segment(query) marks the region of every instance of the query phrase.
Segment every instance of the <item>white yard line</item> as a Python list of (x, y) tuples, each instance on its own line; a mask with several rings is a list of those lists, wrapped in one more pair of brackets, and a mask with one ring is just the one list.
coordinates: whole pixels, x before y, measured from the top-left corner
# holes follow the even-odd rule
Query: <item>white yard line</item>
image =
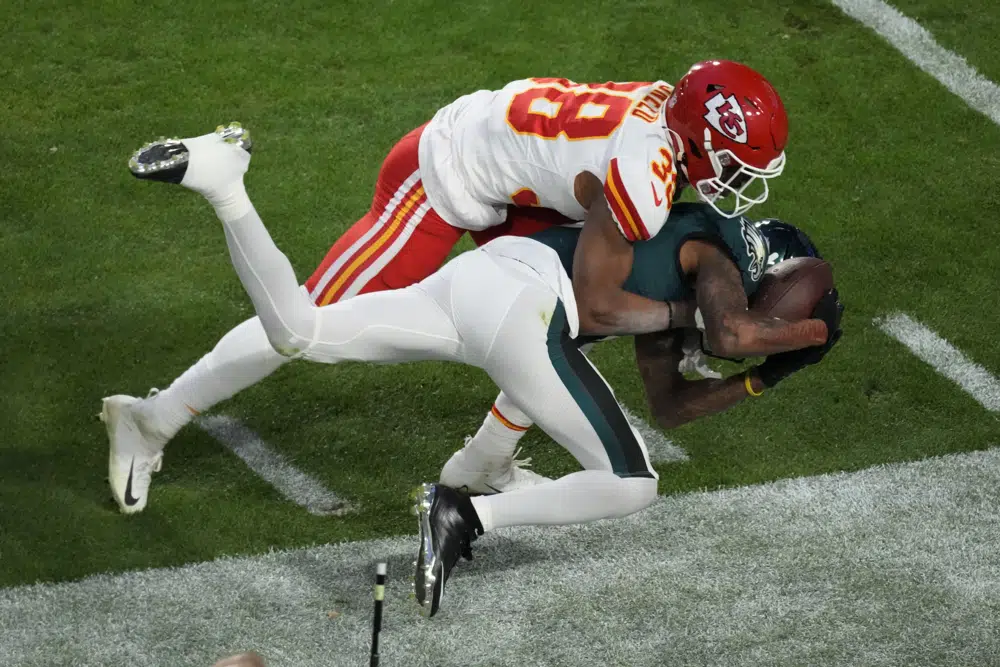
[(928, 31), (890, 5), (880, 0), (830, 0), (848, 15), (872, 29), (890, 43), (919, 68), (936, 79), (975, 110), (985, 115), (1000, 126), (1000, 86), (983, 76), (962, 57), (939, 45)]
[(276, 489), (290, 501), (301, 506), (313, 515), (341, 515), (352, 510), (347, 503), (311, 476), (299, 470), (237, 419), (223, 415), (201, 417), (196, 422), (200, 427), (232, 451), (248, 465), (252, 470)]
[(771, 484), (661, 498), (648, 510), (624, 519), (563, 528), (506, 529), (485, 535), (474, 545), (476, 560), (460, 563), (450, 581), (440, 615), (423, 619), (408, 596), (415, 537), (338, 544), (168, 568), (94, 576), (75, 582), (0, 589), (0, 664), (5, 667), (94, 666), (207, 667), (224, 655), (257, 649), (272, 667), (332, 667), (366, 665), (371, 628), (373, 571), (376, 562), (389, 562), (381, 645), (382, 664), (443, 667), (513, 665), (703, 665), (710, 666), (995, 664), (1000, 651), (1000, 551), (995, 547), (1000, 496), (1000, 448), (860, 471), (782, 481)]
[(903, 344), (920, 359), (930, 365), (941, 374), (956, 383), (989, 411), (1000, 412), (1000, 382), (987, 369), (969, 359), (960, 351), (933, 331), (905, 314), (899, 313), (874, 321), (883, 331)]
[(622, 405), (622, 412), (632, 425), (642, 436), (650, 456), (650, 460), (654, 463), (679, 462), (689, 460), (685, 450), (675, 444), (669, 439), (664, 436), (663, 432), (649, 424)]
[[(971, 107), (1000, 125), (1000, 86), (983, 76), (962, 57), (939, 45), (930, 33), (915, 21), (881, 0), (830, 0), (848, 15), (867, 26), (884, 38), (920, 69), (932, 76)], [(1000, 382), (983, 367), (970, 360), (946, 340), (904, 313), (874, 320), (882, 330), (908, 347), (914, 354), (960, 386), (992, 413), (1000, 411)]]

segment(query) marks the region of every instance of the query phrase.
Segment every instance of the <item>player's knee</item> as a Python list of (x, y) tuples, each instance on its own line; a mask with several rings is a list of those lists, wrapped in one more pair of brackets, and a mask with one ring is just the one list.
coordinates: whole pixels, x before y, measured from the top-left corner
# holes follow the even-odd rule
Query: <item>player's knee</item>
[(657, 497), (658, 485), (658, 480), (654, 477), (646, 477), (630, 477), (625, 479), (628, 483), (630, 496), (633, 498), (635, 505), (635, 511), (643, 509), (647, 507), (653, 503)]
[(288, 332), (268, 329), (268, 339), (274, 351), (283, 356), (291, 358), (300, 353), (304, 348), (297, 346), (295, 341)]
[(658, 477), (652, 477), (650, 478), (636, 478), (642, 480), (641, 491), (644, 507), (647, 507), (653, 503), (658, 497)]
[(618, 487), (615, 494), (615, 508), (614, 517), (619, 518), (624, 517), (644, 509), (653, 503), (657, 497), (658, 479), (649, 477), (618, 477)]
[(293, 357), (305, 351), (313, 341), (316, 320), (318, 316), (318, 310), (304, 294), (301, 299), (296, 299), (294, 303), (281, 304), (271, 316), (261, 316), (267, 338), (273, 348), (277, 353), (287, 357)]

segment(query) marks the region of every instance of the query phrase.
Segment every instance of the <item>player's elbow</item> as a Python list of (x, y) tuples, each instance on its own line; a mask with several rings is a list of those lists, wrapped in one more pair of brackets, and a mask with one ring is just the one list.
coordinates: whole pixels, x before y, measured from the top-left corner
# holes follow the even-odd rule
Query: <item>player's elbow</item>
[(732, 332), (726, 331), (706, 331), (706, 342), (712, 354), (722, 357), (735, 358), (740, 356), (741, 346), (737, 335)]
[(609, 313), (603, 310), (594, 308), (584, 308), (579, 311), (580, 332), (586, 334), (601, 334), (606, 327)]
[(584, 292), (582, 297), (577, 297), (577, 307), (580, 324), (580, 332), (590, 334), (602, 334), (614, 328), (618, 320), (619, 308), (615, 300), (607, 295), (596, 293), (589, 293)]
[(705, 335), (706, 341), (712, 354), (723, 357), (736, 358), (747, 356), (746, 351), (750, 342), (749, 332), (742, 319), (737, 316), (727, 315), (722, 317), (721, 322), (706, 327)]

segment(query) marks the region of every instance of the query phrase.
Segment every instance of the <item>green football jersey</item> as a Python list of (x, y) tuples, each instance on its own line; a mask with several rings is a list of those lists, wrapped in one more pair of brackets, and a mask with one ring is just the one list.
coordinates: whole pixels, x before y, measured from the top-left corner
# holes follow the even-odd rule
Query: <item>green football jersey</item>
[[(714, 244), (729, 255), (741, 272), (744, 289), (749, 299), (754, 294), (764, 273), (767, 257), (767, 244), (763, 236), (746, 217), (728, 219), (720, 215), (705, 203), (678, 203), (673, 206), (667, 223), (659, 233), (651, 239), (634, 243), (634, 258), (632, 270), (623, 286), (625, 290), (658, 301), (676, 301), (694, 298), (693, 286), (681, 270), (679, 258), (680, 249), (688, 240), (703, 240)], [(568, 274), (572, 276), (573, 258), (580, 232), (580, 228), (552, 227), (536, 234), (532, 238), (553, 248), (558, 252)]]

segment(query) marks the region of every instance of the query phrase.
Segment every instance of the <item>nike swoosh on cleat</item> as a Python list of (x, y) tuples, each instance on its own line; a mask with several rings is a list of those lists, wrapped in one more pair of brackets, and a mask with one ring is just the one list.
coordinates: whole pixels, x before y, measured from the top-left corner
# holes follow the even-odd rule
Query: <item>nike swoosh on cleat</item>
[(127, 506), (135, 506), (139, 501), (139, 499), (132, 496), (131, 492), (132, 488), (134, 461), (134, 456), (130, 465), (130, 470), (124, 496), (124, 501)]

